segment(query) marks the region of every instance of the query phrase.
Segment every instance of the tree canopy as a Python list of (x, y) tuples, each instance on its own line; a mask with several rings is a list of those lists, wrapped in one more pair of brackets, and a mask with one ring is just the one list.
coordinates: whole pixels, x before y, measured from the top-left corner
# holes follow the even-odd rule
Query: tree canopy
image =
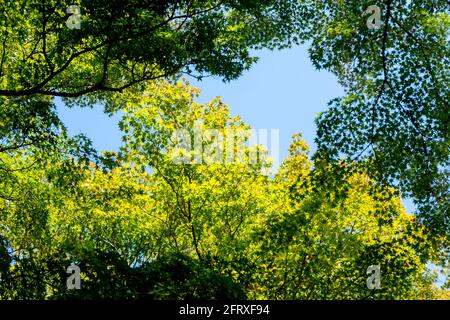
[[(450, 2), (443, 0), (356, 1), (290, 0), (205, 1), (26, 0), (1, 2), (0, 6), (0, 297), (13, 299), (120, 298), (140, 299), (207, 298), (334, 299), (425, 299), (448, 298), (448, 283), (441, 288), (435, 286), (436, 275), (429, 262), (448, 269), (450, 218)], [(312, 157), (300, 134), (293, 137), (288, 158), (276, 172), (270, 172), (270, 160), (261, 145), (247, 145), (242, 150), (242, 161), (221, 164), (211, 160), (225, 156), (217, 148), (217, 136), (229, 141), (233, 132), (251, 129), (237, 116), (230, 115), (228, 106), (218, 98), (202, 105), (196, 101), (199, 91), (180, 79), (184, 74), (200, 79), (212, 75), (231, 82), (257, 62), (257, 49), (283, 49), (299, 43), (307, 44), (313, 66), (335, 73), (346, 94), (330, 101), (328, 109), (316, 117), (318, 150)], [(58, 102), (70, 107), (102, 105), (107, 113), (123, 112), (119, 126), (124, 136), (121, 150), (98, 153), (85, 135), (70, 136), (55, 110)], [(66, 290), (66, 268), (73, 263), (81, 266), (83, 286), (81, 290)], [(382, 289), (367, 290), (367, 266), (376, 265), (383, 269)], [(183, 150), (177, 142), (197, 134), (203, 131), (199, 150)], [(378, 6), (381, 14), (379, 27), (368, 28), (368, 6)], [(419, 209), (412, 215), (406, 213), (399, 198), (411, 196)], [(258, 162), (248, 160), (256, 153)]]
[[(199, 91), (184, 83), (151, 83), (144, 95), (130, 98), (120, 127), (124, 135), (124, 144), (119, 152), (104, 154), (96, 163), (58, 154), (38, 155), (40, 161), (26, 170), (18, 170), (35, 162), (36, 154), (18, 151), (1, 157), (2, 162), (10, 165), (10, 176), (3, 187), (11, 196), (0, 203), (2, 244), (1, 298), (47, 298), (51, 299), (84, 298), (177, 299), (186, 298), (324, 299), (396, 299), (443, 298), (447, 292), (435, 286), (436, 275), (426, 264), (431, 261), (438, 263), (445, 258), (441, 250), (446, 238), (436, 239), (431, 230), (406, 213), (394, 189), (380, 187), (366, 174), (345, 174), (337, 179), (334, 166), (318, 160), (310, 162), (307, 146), (299, 134), (294, 137), (288, 157), (274, 176), (266, 171), (271, 162), (218, 164), (173, 162), (173, 152), (178, 152), (173, 137), (177, 127), (193, 130), (196, 122), (219, 130), (248, 127), (240, 119), (229, 114), (228, 107), (219, 98), (202, 105), (195, 101)], [(379, 265), (383, 271), (382, 290), (368, 290), (366, 286), (366, 268), (371, 265)], [(73, 262), (82, 269), (82, 286), (80, 290), (67, 290), (65, 270)], [(70, 144), (60, 140), (59, 145), (70, 155)], [(204, 148), (213, 141), (205, 139)], [(259, 146), (248, 146), (248, 151)]]
[[(296, 1), (156, 1), (152, 0), (108, 1), (100, 0), (66, 1), (44, 0), (4, 2), (0, 14), (0, 40), (2, 48), (0, 95), (10, 97), (25, 96), (35, 94), (65, 97), (78, 97), (98, 91), (120, 91), (142, 81), (172, 76), (179, 73), (210, 74), (221, 76), (226, 80), (235, 79), (256, 60), (250, 56), (249, 49), (260, 47), (276, 48), (289, 45), (293, 40), (292, 34), (299, 26), (295, 13)], [(76, 5), (80, 24), (78, 29), (68, 28), (66, 23), (69, 18), (66, 8)]]
[(365, 1), (315, 1), (323, 10), (312, 10), (316, 24), (312, 31), (311, 59), (316, 67), (332, 71), (346, 90), (346, 96), (332, 100), (329, 109), (317, 119), (319, 149), (335, 160), (344, 157), (351, 161), (370, 161), (375, 178), (382, 183), (398, 187), (405, 195), (414, 198), (417, 205), (419, 217), (437, 232), (444, 234), (450, 232), (450, 103), (450, 3), (446, 1), (374, 1), (381, 8), (382, 16), (380, 29), (369, 30), (361, 16)]

